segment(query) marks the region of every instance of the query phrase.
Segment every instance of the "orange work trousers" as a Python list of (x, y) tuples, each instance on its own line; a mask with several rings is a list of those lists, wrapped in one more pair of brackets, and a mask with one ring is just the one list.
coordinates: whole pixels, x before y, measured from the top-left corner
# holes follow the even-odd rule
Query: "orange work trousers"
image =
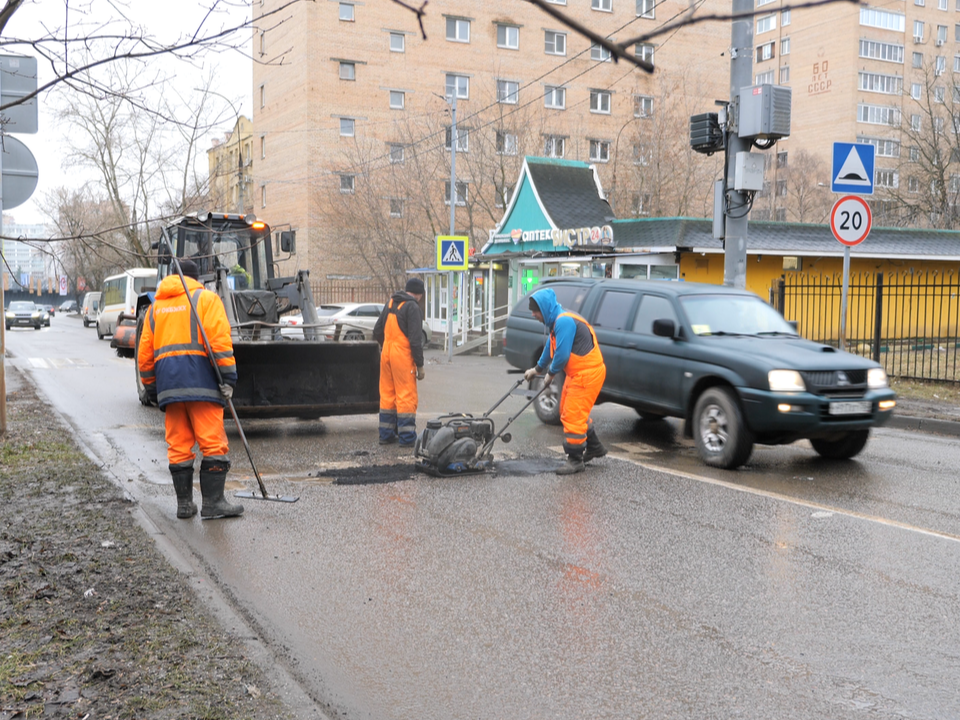
[(227, 460), (229, 448), (223, 420), (223, 407), (218, 403), (198, 401), (171, 403), (165, 406), (165, 435), (168, 446), (168, 458), (170, 465), (183, 465), (191, 462), (195, 459), (194, 447), (198, 446), (201, 453), (205, 459)]
[(592, 425), (590, 414), (604, 383), (606, 371), (605, 365), (600, 364), (566, 376), (561, 394), (560, 405), (560, 417), (564, 432), (564, 448), (567, 454), (580, 455), (585, 447), (588, 431)]
[[(410, 445), (414, 443), (416, 438), (415, 420), (418, 403), (416, 369), (408, 343), (393, 341), (388, 337), (383, 347), (381, 355), (380, 382), (380, 439), (384, 442), (390, 442), (398, 439), (401, 444)], [(386, 323), (396, 322), (392, 316)]]

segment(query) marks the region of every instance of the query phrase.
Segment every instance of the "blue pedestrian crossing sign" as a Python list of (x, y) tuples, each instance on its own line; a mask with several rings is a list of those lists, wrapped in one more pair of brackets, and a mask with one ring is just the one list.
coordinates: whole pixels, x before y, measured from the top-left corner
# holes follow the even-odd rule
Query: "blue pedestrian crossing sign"
[(874, 170), (875, 146), (871, 144), (834, 142), (833, 147), (833, 159), (831, 181), (831, 191), (835, 193), (869, 195), (874, 194)]
[(446, 271), (465, 271), (468, 267), (468, 236), (437, 236), (437, 270)]

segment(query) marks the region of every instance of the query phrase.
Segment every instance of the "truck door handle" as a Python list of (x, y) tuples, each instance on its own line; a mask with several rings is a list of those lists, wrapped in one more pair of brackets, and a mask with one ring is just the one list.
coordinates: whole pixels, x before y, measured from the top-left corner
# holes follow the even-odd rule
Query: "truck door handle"
[(625, 344), (628, 349), (638, 349), (638, 347), (637, 343), (633, 342), (629, 342)]

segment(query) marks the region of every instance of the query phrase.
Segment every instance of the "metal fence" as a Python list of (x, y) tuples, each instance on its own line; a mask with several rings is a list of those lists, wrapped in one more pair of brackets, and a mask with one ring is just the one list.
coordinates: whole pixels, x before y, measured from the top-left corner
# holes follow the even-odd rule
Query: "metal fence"
[(369, 282), (360, 283), (348, 280), (310, 280), (311, 290), (316, 304), (359, 302), (365, 303), (369, 302), (384, 303), (388, 300), (391, 293), (385, 290), (379, 283)]
[[(849, 275), (845, 350), (872, 358), (883, 365), (889, 375), (900, 378), (957, 382), (960, 378), (958, 315), (960, 308), (960, 278), (955, 273), (906, 271), (902, 273), (856, 273)], [(811, 275), (800, 273), (782, 277), (772, 283), (769, 300), (787, 319), (796, 321), (801, 336), (835, 346), (840, 346), (840, 315), (842, 288), (842, 275)]]

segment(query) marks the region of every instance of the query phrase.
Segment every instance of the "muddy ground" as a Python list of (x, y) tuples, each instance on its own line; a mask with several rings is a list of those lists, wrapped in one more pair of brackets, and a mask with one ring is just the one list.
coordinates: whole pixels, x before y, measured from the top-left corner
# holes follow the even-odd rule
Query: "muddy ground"
[(130, 502), (75, 445), (70, 435), (44, 407), (27, 381), (7, 396), (7, 438), (0, 440), (0, 720), (19, 718), (68, 718), (80, 720), (193, 718), (207, 720), (289, 717), (258, 668), (245, 657), (241, 643), (218, 628), (178, 571), (172, 568), (132, 517)]

